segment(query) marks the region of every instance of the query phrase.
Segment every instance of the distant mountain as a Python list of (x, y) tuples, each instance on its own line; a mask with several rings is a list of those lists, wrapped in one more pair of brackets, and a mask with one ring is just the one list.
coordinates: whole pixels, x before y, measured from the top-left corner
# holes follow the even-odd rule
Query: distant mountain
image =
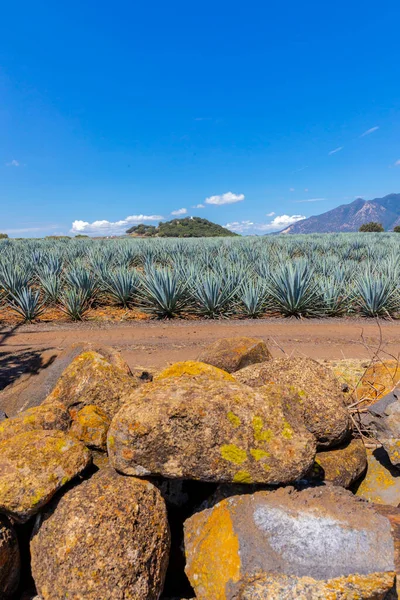
[(158, 226), (154, 226), (142, 224), (134, 226), (127, 230), (126, 233), (137, 237), (176, 237), (180, 238), (201, 237), (219, 237), (236, 236), (237, 234), (219, 225), (200, 217), (187, 217), (180, 219), (175, 219), (165, 222), (160, 222)]
[(361, 225), (371, 221), (380, 222), (386, 230), (392, 230), (396, 225), (400, 225), (400, 194), (390, 194), (382, 198), (377, 198), (370, 201), (366, 201), (360, 198), (349, 204), (345, 204), (322, 214), (299, 221), (292, 225), (284, 229), (281, 233), (285, 234), (345, 232), (354, 232), (358, 231)]

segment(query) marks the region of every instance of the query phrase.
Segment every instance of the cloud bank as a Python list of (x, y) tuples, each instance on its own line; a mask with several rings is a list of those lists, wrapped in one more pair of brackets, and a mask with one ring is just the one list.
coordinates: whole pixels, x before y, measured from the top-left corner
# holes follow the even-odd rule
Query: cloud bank
[[(270, 232), (279, 231), (297, 222), (306, 218), (304, 215), (277, 215), (273, 220), (268, 223), (258, 223), (248, 220), (232, 222), (225, 225), (226, 228), (237, 233), (251, 234), (261, 232)], [(270, 214), (266, 216), (271, 216), (271, 212)]]
[(245, 194), (235, 194), (231, 192), (228, 192), (223, 194), (211, 196), (205, 199), (205, 204), (216, 205), (223, 205), (235, 203), (241, 201), (245, 199)]
[(144, 215), (135, 215), (129, 216), (122, 220), (116, 222), (112, 222), (105, 220), (98, 220), (91, 223), (80, 220), (76, 220), (72, 223), (72, 227), (69, 233), (76, 234), (82, 234), (103, 236), (112, 235), (122, 235), (130, 226), (144, 222), (160, 221), (164, 218), (160, 215)]
[(178, 216), (187, 214), (187, 212), (188, 212), (186, 208), (181, 208), (176, 210), (175, 210), (171, 212), (171, 215)]

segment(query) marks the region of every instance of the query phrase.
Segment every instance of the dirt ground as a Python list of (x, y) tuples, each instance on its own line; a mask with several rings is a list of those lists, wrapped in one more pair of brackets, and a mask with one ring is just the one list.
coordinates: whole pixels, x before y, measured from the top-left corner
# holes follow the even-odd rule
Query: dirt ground
[(131, 368), (157, 369), (175, 361), (194, 359), (203, 347), (220, 337), (249, 336), (265, 339), (274, 356), (285, 354), (305, 355), (317, 359), (338, 360), (354, 358), (369, 359), (381, 340), (381, 356), (400, 355), (400, 322), (388, 321), (378, 323), (374, 320), (342, 319), (316, 320), (266, 319), (264, 320), (222, 321), (154, 321), (119, 323), (78, 323), (39, 324), (0, 328), (0, 390), (28, 370), (38, 371), (55, 359), (62, 350), (77, 342), (89, 342), (113, 346), (121, 351)]

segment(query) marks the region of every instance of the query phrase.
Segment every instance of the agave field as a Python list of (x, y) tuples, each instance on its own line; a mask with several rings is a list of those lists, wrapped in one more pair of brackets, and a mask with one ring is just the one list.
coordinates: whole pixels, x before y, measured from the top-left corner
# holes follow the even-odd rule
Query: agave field
[(365, 234), (338, 234), (199, 239), (125, 239), (101, 240), (79, 239), (0, 240), (0, 316), (11, 309), (27, 322), (36, 321), (46, 310), (57, 307), (73, 320), (82, 320), (89, 309), (113, 305), (141, 311), (158, 318), (185, 317), (196, 315), (211, 318), (255, 318), (267, 316), (323, 317), (353, 315), (395, 317), (400, 313), (400, 235), (387, 233)]

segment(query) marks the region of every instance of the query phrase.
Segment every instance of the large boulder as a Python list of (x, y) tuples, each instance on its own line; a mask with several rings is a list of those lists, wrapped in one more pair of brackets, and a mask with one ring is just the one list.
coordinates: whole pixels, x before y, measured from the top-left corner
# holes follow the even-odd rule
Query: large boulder
[(17, 589), (20, 575), (20, 558), (18, 542), (16, 534), (9, 521), (5, 516), (0, 515), (0, 596), (1, 600), (5, 600), (11, 597)]
[(47, 503), (58, 490), (86, 468), (91, 462), (90, 451), (80, 442), (68, 434), (58, 431), (35, 430), (22, 433), (0, 443), (0, 512), (4, 512), (20, 523), (24, 523)]
[(156, 487), (149, 482), (119, 475), (113, 469), (103, 469), (88, 480), (64, 494), (58, 501), (54, 501), (38, 519), (31, 541), (32, 573), (39, 595), (45, 600), (62, 600), (69, 598), (80, 600), (124, 600), (128, 599), (157, 600), (162, 592), (168, 558), (170, 539), (165, 503)]
[(400, 596), (400, 508), (391, 506), (390, 505), (376, 504), (374, 507), (377, 512), (382, 515), (386, 517), (389, 521), (391, 525), (392, 531), (392, 536), (394, 541), (395, 551), (395, 568), (397, 576), (396, 583), (396, 589), (399, 598)]
[(230, 373), (237, 371), (249, 365), (266, 361), (272, 358), (267, 346), (264, 341), (259, 339), (246, 337), (237, 337), (233, 338), (223, 338), (218, 340), (205, 348), (200, 354), (196, 360), (212, 365)]
[(306, 477), (313, 481), (323, 481), (347, 488), (357, 481), (367, 468), (367, 453), (364, 445), (361, 439), (353, 439), (348, 442), (338, 447), (328, 450), (317, 452), (314, 464), (310, 472)]
[(84, 443), (88, 447), (100, 450), (105, 450), (106, 448), (107, 433), (111, 422), (105, 411), (94, 405), (87, 405), (80, 409), (74, 417), (70, 430), (70, 434), (76, 437)]
[(9, 419), (6, 419), (0, 422), (0, 442), (22, 433), (35, 430), (54, 430), (67, 431), (71, 421), (70, 416), (64, 405), (55, 401), (52, 405), (44, 405), (28, 409)]
[(84, 405), (98, 405), (111, 419), (118, 410), (123, 402), (123, 397), (138, 385), (137, 381), (121, 369), (108, 361), (99, 353), (92, 351), (87, 351), (77, 356), (65, 370), (54, 388), (44, 403), (49, 405), (55, 401), (60, 402), (66, 406), (72, 415), (76, 414)]
[[(205, 481), (247, 483), (285, 483), (296, 480), (304, 474), (313, 463), (315, 452), (315, 439), (306, 429), (301, 421), (296, 422), (284, 414), (281, 404), (288, 399), (282, 389), (270, 387), (264, 394), (235, 382), (211, 380), (207, 378), (182, 378), (178, 381), (169, 379), (143, 386), (132, 393), (129, 399), (113, 419), (108, 434), (108, 451), (111, 464), (120, 472), (131, 475), (160, 475), (168, 478), (193, 479)], [(296, 403), (296, 399), (292, 397), (290, 401)]]
[(365, 476), (360, 482), (356, 491), (356, 495), (369, 501), (374, 503), (388, 505), (397, 507), (400, 503), (400, 471), (393, 467), (386, 452), (383, 448), (378, 448), (374, 450), (367, 449), (368, 466)]
[(163, 370), (154, 377), (154, 381), (158, 381), (173, 378), (177, 379), (181, 377), (207, 377), (214, 380), (235, 381), (235, 378), (228, 372), (208, 364), (197, 361), (184, 361), (175, 363)]
[[(212, 508), (196, 513), (185, 522), (185, 534), (186, 572), (198, 600), (221, 600), (269, 598), (320, 598), (324, 596), (313, 595), (312, 581), (306, 595), (290, 596), (290, 578), (298, 585), (298, 578), (311, 578), (316, 581), (316, 590), (319, 594), (324, 581), (326, 591), (330, 586), (339, 591), (339, 582), (332, 584), (332, 580), (340, 578), (342, 587), (353, 588), (353, 595), (326, 595), (325, 598), (358, 598), (369, 599), (384, 598), (394, 583), (394, 547), (389, 520), (342, 488), (331, 485), (297, 491), (289, 488), (281, 488), (273, 492), (258, 492), (252, 495), (235, 496), (221, 502)], [(251, 592), (251, 580), (261, 582), (261, 589)], [(274, 589), (282, 590), (289, 595), (272, 595)], [(298, 589), (304, 593), (304, 580)], [(373, 590), (366, 582), (374, 583)]]
[(300, 397), (300, 405), (306, 426), (317, 439), (319, 447), (328, 447), (340, 444), (348, 436), (350, 429), (350, 418), (344, 403), (344, 399), (340, 385), (330, 370), (310, 358), (296, 357), (289, 358), (278, 358), (259, 364), (250, 366), (235, 373), (235, 378), (240, 382), (255, 388), (275, 384), (286, 386), (296, 391)]

